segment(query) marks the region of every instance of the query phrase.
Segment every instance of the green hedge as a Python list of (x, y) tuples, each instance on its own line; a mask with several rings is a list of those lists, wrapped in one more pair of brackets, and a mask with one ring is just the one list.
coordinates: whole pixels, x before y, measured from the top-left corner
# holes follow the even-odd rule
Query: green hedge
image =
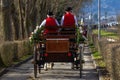
[(6, 66), (8, 66), (12, 64), (14, 62), (12, 61), (18, 60), (25, 55), (32, 53), (32, 49), (33, 51), (31, 44), (30, 46), (29, 41), (17, 41), (13, 42), (3, 42), (5, 43), (1, 44), (0, 49), (0, 58), (2, 63)]
[(120, 77), (120, 57), (119, 59), (120, 55), (119, 52), (120, 54), (120, 42), (108, 42), (104, 37), (100, 37), (102, 38), (98, 41), (97, 39), (97, 35), (92, 35), (92, 37), (93, 43), (96, 49), (98, 49), (98, 50), (102, 56), (106, 64), (106, 68), (110, 74), (112, 79), (114, 80), (118, 80)]

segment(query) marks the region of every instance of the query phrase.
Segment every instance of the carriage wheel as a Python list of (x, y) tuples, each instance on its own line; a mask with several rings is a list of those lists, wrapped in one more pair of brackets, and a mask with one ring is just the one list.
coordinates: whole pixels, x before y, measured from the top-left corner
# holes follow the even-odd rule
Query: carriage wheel
[(80, 79), (82, 76), (82, 67), (83, 69), (82, 64), (82, 47), (80, 45), (80, 52), (79, 56), (80, 66), (79, 70), (80, 72)]
[(71, 65), (71, 69), (75, 70), (74, 69), (74, 62), (72, 62)]
[(80, 59), (80, 79), (82, 76), (82, 59)]
[(41, 53), (39, 53), (39, 75), (41, 72), (41, 66), (42, 68), (40, 61), (41, 63)]
[[(39, 69), (38, 67), (39, 75), (41, 72), (41, 64), (37, 64), (39, 65)], [(41, 56), (39, 52), (39, 62), (37, 63), (40, 63)]]
[(44, 54), (43, 56), (44, 51), (41, 44), (40, 43), (39, 50), (39, 75), (41, 72), (41, 68), (45, 67), (44, 66), (44, 58), (43, 60)]
[(37, 50), (35, 45), (34, 48), (34, 77), (37, 78)]
[(39, 75), (41, 72), (41, 67), (39, 67)]
[(37, 78), (37, 64), (34, 64), (34, 77)]

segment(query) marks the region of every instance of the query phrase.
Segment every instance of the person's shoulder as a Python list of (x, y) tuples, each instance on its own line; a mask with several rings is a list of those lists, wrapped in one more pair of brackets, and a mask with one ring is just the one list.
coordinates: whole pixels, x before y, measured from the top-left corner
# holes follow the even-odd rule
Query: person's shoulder
[(71, 12), (71, 14), (76, 15), (76, 13), (75, 12)]
[(45, 21), (46, 21), (46, 19), (42, 20)]
[(46, 19), (45, 19), (41, 22), (44, 23), (46, 22)]
[(75, 13), (71, 13), (75, 16), (77, 15)]
[(69, 13), (73, 15), (76, 13), (70, 12)]
[(67, 15), (65, 14), (61, 15), (63, 16)]

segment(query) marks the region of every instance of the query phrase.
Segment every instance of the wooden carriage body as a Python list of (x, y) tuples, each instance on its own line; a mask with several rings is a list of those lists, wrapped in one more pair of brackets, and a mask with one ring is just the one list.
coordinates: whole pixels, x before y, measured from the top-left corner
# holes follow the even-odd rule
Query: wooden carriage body
[(73, 59), (70, 52), (69, 51), (69, 47), (70, 43), (69, 45), (69, 39), (67, 38), (49, 38), (47, 39), (46, 40), (46, 51), (45, 56), (46, 54), (45, 58), (45, 62), (72, 62), (73, 60)]
[(44, 58), (45, 62), (74, 62), (74, 54), (72, 53), (75, 53), (75, 50), (74, 52), (70, 49), (73, 49), (69, 47), (73, 46), (71, 45), (72, 41), (70, 41), (70, 39), (74, 39), (76, 38), (75, 31), (75, 27), (69, 27), (69, 29), (68, 31), (68, 27), (62, 28), (64, 30), (62, 30), (58, 33), (53, 33), (55, 32), (51, 33), (50, 33), (45, 36), (45, 41), (46, 39), (45, 44), (45, 51), (44, 56), (45, 54)]

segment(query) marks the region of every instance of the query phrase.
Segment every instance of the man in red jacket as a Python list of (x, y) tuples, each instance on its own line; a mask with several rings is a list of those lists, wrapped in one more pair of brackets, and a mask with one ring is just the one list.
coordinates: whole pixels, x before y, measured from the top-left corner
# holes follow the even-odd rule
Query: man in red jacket
[(42, 28), (40, 27), (45, 26), (46, 27), (44, 31), (44, 35), (49, 33), (52, 32), (58, 32), (56, 31), (58, 30), (53, 28), (60, 25), (59, 24), (58, 22), (54, 17), (54, 16), (52, 12), (48, 12), (47, 17), (47, 18), (43, 20), (39, 28)]
[(72, 8), (70, 7), (68, 7), (65, 11), (65, 13), (62, 17), (61, 22), (61, 26), (78, 26), (77, 18), (76, 17), (72, 12)]
[[(76, 16), (72, 13), (72, 8), (71, 7), (67, 7), (67, 10), (66, 8), (65, 13), (62, 17), (61, 22), (61, 26), (65, 28), (68, 28), (66, 29), (65, 30), (69, 30), (70, 27), (74, 27), (74, 26), (78, 27), (78, 24)], [(70, 39), (70, 47), (73, 47), (71, 48), (76, 47), (76, 44), (73, 42), (75, 42), (75, 38), (71, 38), (73, 39)], [(72, 62), (72, 64), (72, 69), (74, 66)], [(62, 30), (64, 31), (64, 29)]]
[[(40, 27), (45, 27), (44, 30), (43, 34), (45, 35), (51, 33), (53, 33), (56, 32), (54, 33), (58, 32), (58, 28), (57, 30), (56, 26), (60, 26), (59, 25), (58, 21), (54, 18), (54, 16), (53, 12), (48, 12), (47, 17), (48, 18), (44, 19), (39, 27), (42, 28)], [(49, 66), (52, 70), (54, 63), (45, 63), (44, 65), (44, 69), (47, 70), (48, 68), (47, 69), (48, 66), (46, 65), (50, 65)]]

